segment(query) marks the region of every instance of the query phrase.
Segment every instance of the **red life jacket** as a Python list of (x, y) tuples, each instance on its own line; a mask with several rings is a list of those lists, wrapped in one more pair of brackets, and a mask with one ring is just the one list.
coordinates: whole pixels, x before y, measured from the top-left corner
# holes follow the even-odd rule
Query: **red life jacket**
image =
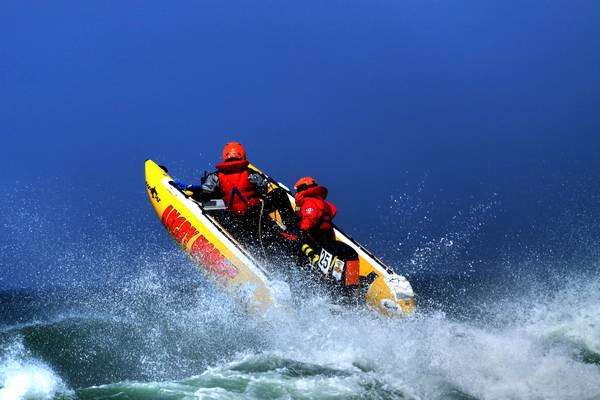
[(333, 228), (332, 220), (335, 216), (337, 211), (335, 205), (329, 202), (325, 201), (328, 192), (326, 188), (321, 186), (315, 186), (296, 194), (295, 200), (297, 208), (296, 211), (298, 216), (302, 218), (300, 225), (300, 229), (304, 230), (317, 229), (324, 231), (331, 231)]
[(239, 214), (243, 214), (260, 203), (254, 185), (250, 182), (249, 177), (250, 172), (248, 168), (249, 162), (246, 160), (237, 160), (220, 163), (216, 165), (218, 171), (218, 175), (220, 188), (223, 194), (225, 205), (232, 211)]

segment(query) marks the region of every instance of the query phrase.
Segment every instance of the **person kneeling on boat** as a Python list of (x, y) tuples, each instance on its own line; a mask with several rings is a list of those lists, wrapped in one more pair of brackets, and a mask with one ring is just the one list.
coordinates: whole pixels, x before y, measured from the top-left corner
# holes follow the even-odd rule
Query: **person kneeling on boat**
[(337, 211), (336, 206), (325, 200), (328, 194), (327, 188), (318, 185), (315, 179), (310, 177), (303, 177), (294, 184), (296, 209), (296, 214), (300, 218), (299, 229), (301, 233), (299, 238), (301, 255), (304, 259), (308, 258), (309, 262), (312, 266), (317, 267), (326, 278), (337, 286), (349, 289), (356, 288), (359, 284), (359, 257), (355, 250), (343, 243), (335, 240), (335, 235), (332, 221)]
[[(178, 182), (173, 182), (174, 186), (181, 190), (191, 191), (193, 198), (202, 201), (217, 198), (222, 198), (228, 210), (217, 216), (220, 222), (229, 230), (240, 233), (242, 235), (233, 235), (242, 241), (249, 241), (255, 245), (262, 241), (269, 242), (269, 238), (275, 236), (274, 227), (267, 223), (266, 214), (276, 209), (280, 209), (282, 217), (293, 213), (287, 200), (287, 196), (282, 190), (269, 190), (269, 182), (263, 175), (249, 167), (249, 162), (246, 158), (246, 151), (240, 142), (229, 142), (224, 147), (222, 154), (222, 162), (216, 165), (217, 170), (205, 176), (200, 186), (193, 186)], [(264, 224), (263, 229), (258, 228), (260, 224)], [(290, 211), (285, 210), (286, 204)], [(260, 238), (259, 234), (265, 237)]]
[(250, 162), (246, 160), (246, 151), (240, 142), (230, 142), (225, 145), (222, 155), (222, 162), (216, 165), (217, 171), (211, 173), (204, 177), (200, 186), (189, 185), (176, 181), (172, 184), (179, 189), (192, 192), (194, 197), (203, 200), (214, 198), (222, 198), (229, 210), (236, 214), (244, 214), (260, 205), (259, 198), (267, 192), (268, 182), (259, 173), (248, 168)]

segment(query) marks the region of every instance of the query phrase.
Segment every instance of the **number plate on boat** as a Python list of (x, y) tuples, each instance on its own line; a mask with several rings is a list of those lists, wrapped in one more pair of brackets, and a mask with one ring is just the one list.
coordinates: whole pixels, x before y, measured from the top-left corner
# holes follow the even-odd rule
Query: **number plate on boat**
[(333, 259), (333, 255), (325, 250), (326, 249), (322, 249), (320, 255), (318, 263), (318, 265), (321, 270), (323, 274), (327, 275), (329, 271), (332, 259)]

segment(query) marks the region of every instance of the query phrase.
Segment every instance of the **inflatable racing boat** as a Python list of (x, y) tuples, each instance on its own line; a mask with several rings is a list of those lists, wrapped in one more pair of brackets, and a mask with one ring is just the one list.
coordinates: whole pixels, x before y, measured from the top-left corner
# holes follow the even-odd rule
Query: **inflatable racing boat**
[[(271, 263), (266, 262), (259, 251), (246, 245), (242, 237), (226, 227), (218, 216), (228, 212), (222, 200), (217, 199), (203, 200), (195, 199), (191, 194), (172, 185), (173, 179), (169, 176), (166, 168), (158, 165), (150, 159), (145, 164), (146, 189), (153, 207), (166, 230), (205, 274), (223, 287), (250, 312), (262, 313), (273, 307), (289, 307), (289, 296), (281, 296), (281, 282)], [(352, 248), (358, 255), (360, 280), (357, 301), (384, 315), (391, 316), (403, 316), (412, 312), (416, 305), (412, 288), (406, 278), (395, 273), (372, 254), (337, 227), (334, 227), (336, 240)], [(318, 276), (320, 281), (334, 281), (335, 274), (344, 263), (325, 251), (311, 256), (314, 265), (319, 267), (310, 272), (312, 276)], [(264, 175), (269, 181), (269, 190), (285, 190), (287, 200), (294, 208), (294, 197), (284, 185), (271, 179), (250, 164), (251, 168)], [(277, 211), (264, 216), (277, 223), (281, 217)]]

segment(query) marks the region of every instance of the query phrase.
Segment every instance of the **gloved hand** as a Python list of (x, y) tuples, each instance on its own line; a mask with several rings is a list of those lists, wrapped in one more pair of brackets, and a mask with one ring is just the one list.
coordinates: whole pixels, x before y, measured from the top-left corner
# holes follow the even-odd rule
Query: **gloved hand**
[(176, 188), (180, 190), (185, 190), (191, 185), (188, 185), (179, 181), (172, 181), (171, 184)]
[(289, 241), (297, 241), (298, 239), (298, 235), (285, 232), (281, 232), (279, 233), (283, 238), (284, 240)]

